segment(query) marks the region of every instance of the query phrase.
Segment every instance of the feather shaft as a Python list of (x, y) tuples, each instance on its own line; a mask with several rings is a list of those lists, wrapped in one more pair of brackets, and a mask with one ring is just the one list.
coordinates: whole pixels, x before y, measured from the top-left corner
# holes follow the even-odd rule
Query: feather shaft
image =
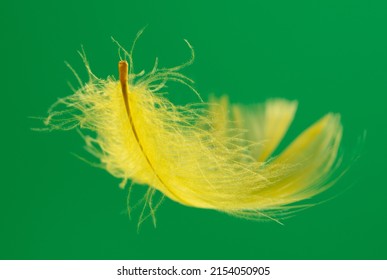
[[(154, 165), (152, 163), (146, 153), (141, 141), (140, 140), (136, 128), (134, 124), (129, 101), (128, 94), (129, 96), (128, 81), (128, 63), (122, 59), (119, 63), (119, 77), (121, 89), (125, 106), (126, 111), (130, 124), (133, 134), (140, 149), (146, 161), (156, 177), (163, 186), (171, 193), (175, 196), (178, 197), (170, 187), (169, 189), (164, 181), (159, 175), (155, 169)], [(189, 205), (189, 203), (180, 197), (179, 199), (187, 205)]]

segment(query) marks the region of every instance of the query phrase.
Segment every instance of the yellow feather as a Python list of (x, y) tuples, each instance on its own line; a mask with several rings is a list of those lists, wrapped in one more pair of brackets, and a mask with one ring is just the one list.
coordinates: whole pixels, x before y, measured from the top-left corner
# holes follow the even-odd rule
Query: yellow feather
[(227, 96), (219, 98), (211, 97), (209, 103), (193, 104), (178, 106), (173, 104), (160, 92), (165, 90), (165, 82), (176, 81), (191, 87), (191, 80), (179, 72), (182, 67), (190, 64), (192, 60), (180, 67), (158, 69), (156, 64), (152, 72), (142, 75), (132, 73), (132, 53), (126, 53), (130, 63), (129, 71), (127, 61), (120, 61), (119, 66), (120, 79), (99, 79), (93, 75), (85, 58), (90, 80), (72, 95), (59, 100), (50, 108), (48, 117), (45, 122), (49, 129), (70, 129), (78, 127), (95, 133), (84, 137), (88, 151), (99, 160), (99, 165), (124, 182), (130, 180), (135, 183), (148, 185), (152, 190), (146, 194), (152, 212), (152, 197), (156, 189), (171, 199), (187, 206), (212, 209), (249, 218), (274, 218), (294, 210), (294, 203), (310, 198), (331, 186), (334, 181), (332, 176), (339, 166), (338, 150), (340, 145), (342, 128), (337, 114), (328, 114), (303, 132), (279, 156), (271, 157), (290, 126), (297, 108), (297, 102), (280, 99), (269, 100), (264, 104), (250, 106), (230, 105)]

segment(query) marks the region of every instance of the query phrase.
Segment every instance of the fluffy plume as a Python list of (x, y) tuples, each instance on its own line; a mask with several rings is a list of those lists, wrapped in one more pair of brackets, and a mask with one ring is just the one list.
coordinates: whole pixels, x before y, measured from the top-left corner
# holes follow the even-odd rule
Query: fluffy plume
[(193, 62), (193, 48), (187, 43), (192, 52), (192, 58), (185, 64), (172, 68), (158, 68), (157, 59), (153, 69), (148, 73), (134, 74), (133, 69), (132, 51), (128, 53), (119, 46), (126, 59), (119, 62), (119, 78), (98, 79), (91, 71), (84, 55), (83, 56), (90, 79), (72, 95), (58, 100), (50, 109), (45, 123), (49, 130), (79, 128), (83, 131), (87, 150), (98, 159), (98, 165), (114, 176), (123, 180), (122, 187), (129, 179), (134, 183), (149, 185), (149, 190), (145, 198), (152, 214), (157, 205), (152, 198), (156, 190), (173, 200), (187, 206), (212, 209), (252, 219), (267, 218), (276, 220), (306, 205), (305, 201), (330, 187), (335, 181), (340, 162), (338, 154), (342, 133), (339, 114), (328, 113), (304, 131), (280, 153), (273, 157), (272, 155), (288, 130), (297, 109), (297, 102), (280, 99), (272, 99), (263, 104), (250, 106), (232, 105), (226, 96), (219, 98), (211, 97), (208, 103), (190, 104), (183, 106), (174, 105), (165, 96), (165, 84), (170, 81), (181, 83), (191, 88), (192, 81), (179, 71)]

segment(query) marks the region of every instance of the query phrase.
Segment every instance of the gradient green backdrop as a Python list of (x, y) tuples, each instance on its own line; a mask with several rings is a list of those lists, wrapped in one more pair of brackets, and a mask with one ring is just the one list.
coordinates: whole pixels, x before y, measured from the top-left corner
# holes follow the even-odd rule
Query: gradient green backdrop
[[(119, 1), (13, 1), (7, 0), (1, 4), (1, 128), (0, 259), (387, 259), (386, 109), (387, 79), (387, 1), (334, 0), (314, 1)], [(157, 55), (162, 66), (171, 66), (183, 62), (190, 54), (182, 39), (187, 38), (196, 49), (196, 62), (184, 72), (196, 81), (196, 87), (205, 99), (211, 93), (228, 93), (234, 102), (250, 103), (259, 102), (271, 97), (282, 97), (299, 100), (299, 110), (287, 141), (328, 111), (341, 112), (344, 129), (343, 150), (349, 157), (363, 131), (367, 130), (367, 138), (360, 159), (330, 194), (341, 193), (335, 199), (307, 210), (286, 221), (284, 227), (273, 222), (261, 223), (242, 220), (212, 211), (188, 208), (166, 200), (157, 213), (158, 224), (156, 230), (148, 220), (138, 234), (136, 230), (137, 220), (129, 220), (125, 214), (127, 193), (118, 188), (119, 181), (102, 170), (94, 168), (74, 157), (72, 153), (83, 154), (82, 142), (76, 132), (41, 133), (29, 130), (41, 124), (28, 116), (44, 116), (48, 107), (58, 98), (72, 93), (66, 82), (77, 84), (72, 74), (63, 63), (68, 60), (84, 79), (86, 74), (77, 52), (84, 46), (94, 72), (99, 76), (116, 75), (118, 58), (116, 46), (110, 41), (112, 36), (129, 48), (137, 31), (147, 25), (147, 29), (137, 46), (135, 57), (137, 69), (149, 68)], [(195, 101), (193, 94), (186, 90), (170, 95), (179, 102)]]

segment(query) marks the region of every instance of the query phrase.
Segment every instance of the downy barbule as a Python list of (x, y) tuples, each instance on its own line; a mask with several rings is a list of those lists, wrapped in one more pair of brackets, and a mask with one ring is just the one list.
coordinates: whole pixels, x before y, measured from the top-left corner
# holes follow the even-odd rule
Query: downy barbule
[(148, 216), (152, 216), (160, 201), (152, 198), (157, 191), (175, 201), (187, 206), (211, 209), (250, 219), (271, 219), (279, 222), (283, 217), (312, 204), (306, 201), (332, 186), (343, 172), (339, 150), (342, 134), (342, 127), (339, 114), (328, 113), (305, 130), (282, 151), (272, 156), (292, 122), (297, 108), (297, 102), (283, 99), (272, 99), (257, 105), (231, 105), (227, 96), (217, 98), (211, 97), (207, 103), (201, 102), (180, 106), (172, 104), (166, 97), (166, 83), (173, 82), (184, 84), (197, 94), (192, 85), (193, 81), (179, 71), (193, 62), (194, 55), (192, 46), (186, 41), (192, 56), (188, 62), (174, 68), (158, 68), (157, 58), (152, 71), (135, 74), (133, 70), (132, 50), (128, 53), (117, 43), (125, 58), (118, 63), (119, 79), (112, 77), (102, 80), (93, 74), (83, 52), (82, 56), (90, 79), (86, 84), (79, 80), (81, 87), (68, 97), (62, 98), (52, 105), (45, 120), (46, 130), (68, 130), (76, 128), (82, 129), (87, 151), (97, 159), (96, 164), (122, 180), (121, 188), (125, 186), (128, 180), (135, 184), (149, 185), (143, 204), (149, 209), (147, 216), (142, 210), (139, 224)]

